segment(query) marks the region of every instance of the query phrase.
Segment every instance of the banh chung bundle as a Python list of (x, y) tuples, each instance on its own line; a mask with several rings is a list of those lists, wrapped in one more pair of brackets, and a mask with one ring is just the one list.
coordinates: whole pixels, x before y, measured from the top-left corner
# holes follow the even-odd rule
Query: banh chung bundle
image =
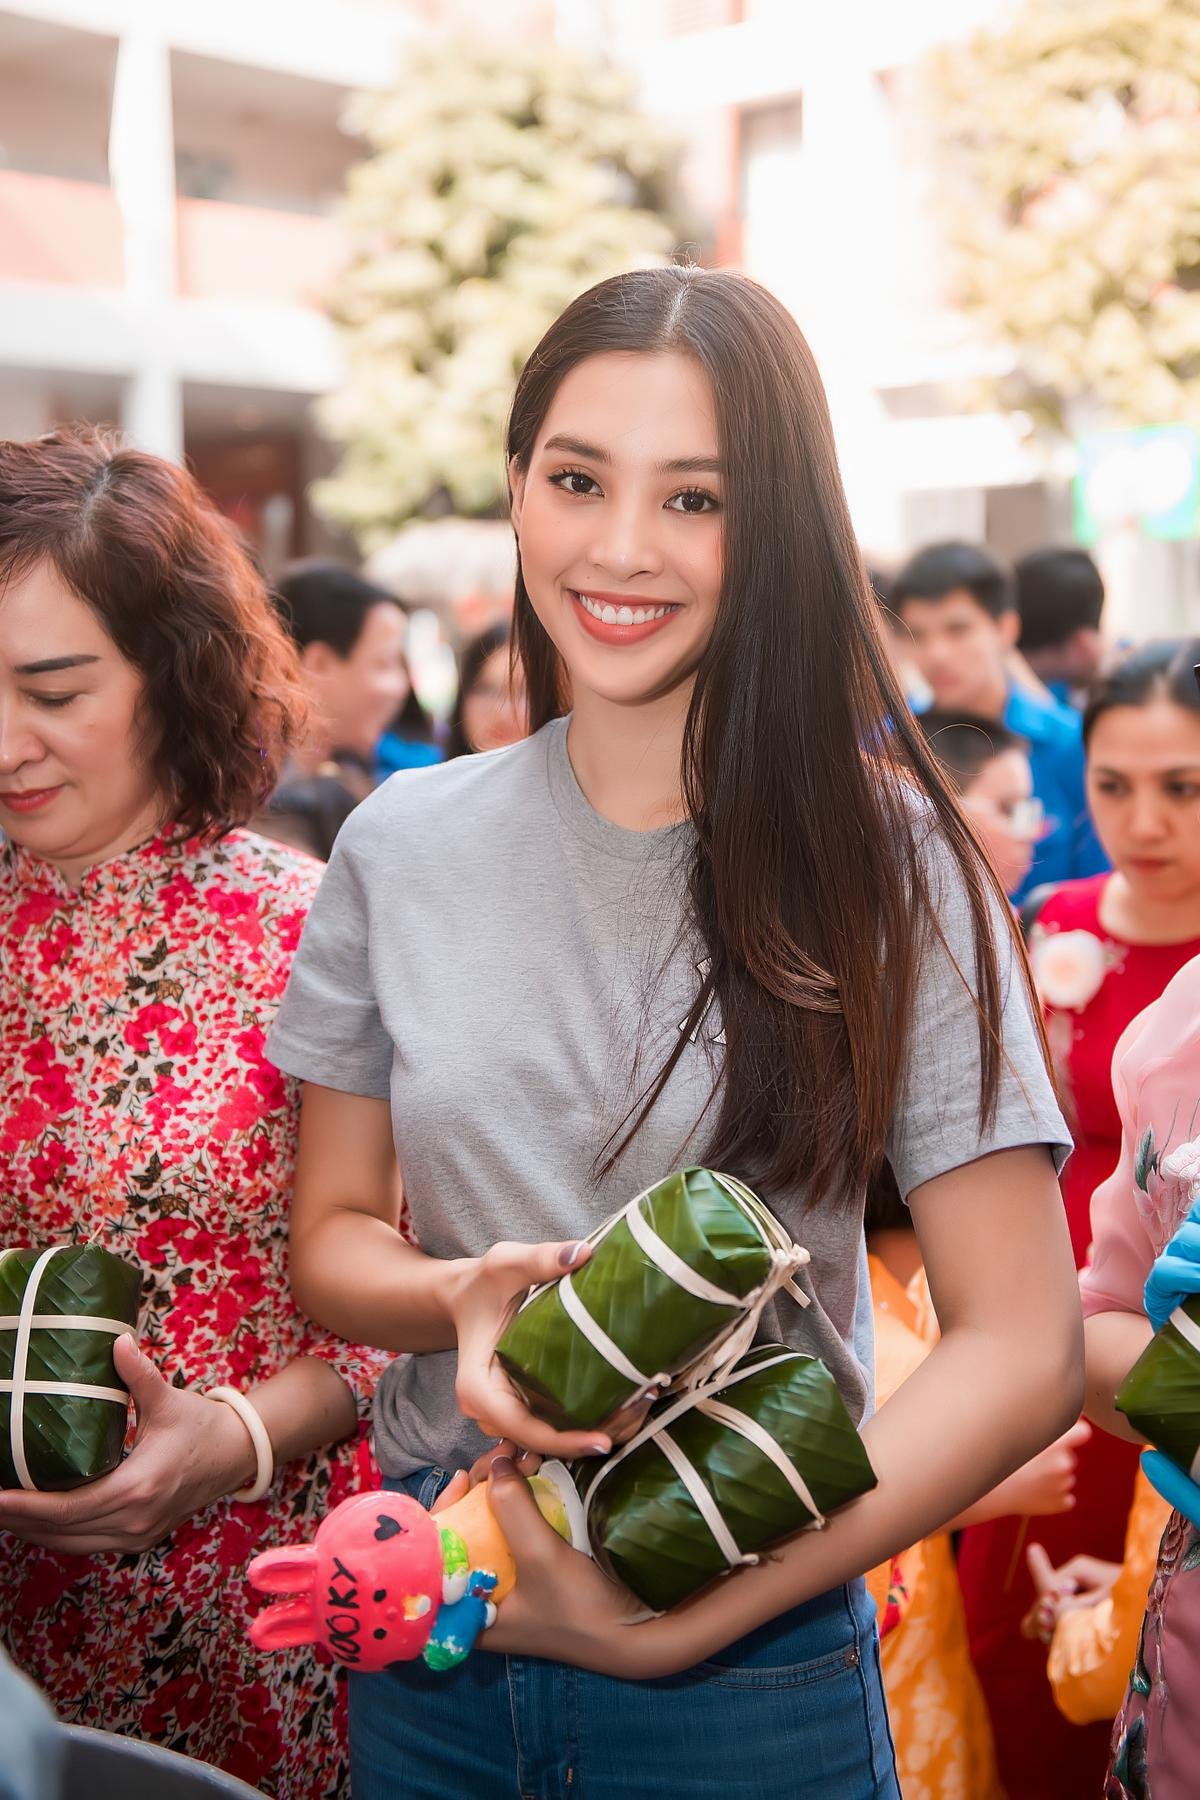
[(75, 1488), (110, 1472), (121, 1459), (128, 1418), (128, 1394), (114, 1367), (113, 1353), (116, 1337), (136, 1327), (141, 1281), (136, 1268), (95, 1245), (67, 1246), (41, 1250), (7, 1249), (0, 1252), (0, 1485), (34, 1490)]
[(600, 1427), (640, 1400), (653, 1403), (637, 1434), (606, 1457), (576, 1463), (572, 1471), (583, 1499), (587, 1538), (599, 1564), (653, 1610), (662, 1612), (801, 1529), (822, 1526), (828, 1514), (876, 1486), (876, 1476), (834, 1380), (821, 1361), (781, 1345), (753, 1345), (763, 1307), (780, 1289), (809, 1304), (793, 1278), (809, 1258), (744, 1182), (695, 1166), (676, 1172), (636, 1197), (591, 1236), (592, 1256), (581, 1268), (533, 1292), (499, 1342), (498, 1358), (535, 1415), (561, 1428)]
[(764, 1305), (783, 1287), (804, 1307), (809, 1301), (792, 1279), (809, 1258), (745, 1184), (712, 1170), (692, 1167), (671, 1174), (616, 1212), (588, 1240), (593, 1254), (582, 1267), (532, 1292), (498, 1342), (496, 1356), (533, 1413), (559, 1429), (600, 1427), (631, 1404), (663, 1393), (699, 1369), (723, 1366), (751, 1344)]

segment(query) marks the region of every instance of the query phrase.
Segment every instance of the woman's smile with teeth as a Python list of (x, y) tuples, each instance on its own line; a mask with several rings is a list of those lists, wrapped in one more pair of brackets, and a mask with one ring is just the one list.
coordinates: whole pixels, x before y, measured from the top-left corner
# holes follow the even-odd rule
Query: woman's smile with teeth
[(581, 592), (576, 592), (576, 597), (583, 608), (589, 615), (606, 624), (639, 625), (665, 616), (676, 609), (674, 605), (660, 605), (656, 607), (640, 607), (632, 608), (626, 605), (615, 606), (610, 603), (602, 603)]

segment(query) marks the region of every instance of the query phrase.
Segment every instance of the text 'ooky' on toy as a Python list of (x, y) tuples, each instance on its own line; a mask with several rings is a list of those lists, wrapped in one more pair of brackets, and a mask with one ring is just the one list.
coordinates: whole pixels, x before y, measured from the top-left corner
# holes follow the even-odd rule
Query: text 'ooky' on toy
[[(480, 1631), (493, 1624), (497, 1608), (516, 1583), (514, 1558), (488, 1504), (486, 1483), (434, 1516), (408, 1495), (380, 1491), (358, 1494), (336, 1506), (320, 1524), (313, 1542), (265, 1551), (250, 1562), (247, 1579), (263, 1593), (293, 1596), (267, 1606), (249, 1625), (250, 1640), (263, 1651), (314, 1643), (322, 1646), (338, 1661), (358, 1670), (373, 1671), (421, 1656), (432, 1670), (452, 1669), (467, 1657)], [(573, 1547), (587, 1551), (582, 1506), (569, 1474), (561, 1463), (547, 1462), (529, 1481), (542, 1516)]]

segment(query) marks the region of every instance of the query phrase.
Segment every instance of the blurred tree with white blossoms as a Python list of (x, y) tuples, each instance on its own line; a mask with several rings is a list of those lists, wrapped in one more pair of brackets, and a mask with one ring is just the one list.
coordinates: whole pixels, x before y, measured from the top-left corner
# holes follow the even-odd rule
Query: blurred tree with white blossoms
[(923, 67), (918, 104), (932, 148), (932, 186), (951, 256), (951, 298), (991, 339), (1014, 353), (1015, 369), (991, 383), (987, 401), (1025, 410), (1039, 422), (1066, 429), (1094, 423), (1133, 425), (1200, 419), (1200, 0), (1019, 0), (1004, 25), (937, 50)]
[(321, 426), (341, 448), (340, 465), (312, 491), (319, 510), (352, 532), (365, 550), (377, 548), (411, 517), (451, 510), (466, 517), (493, 514), (504, 499), (503, 430), (515, 378), (541, 334), (570, 300), (605, 275), (665, 261), (675, 240), (669, 222), (675, 147), (636, 111), (629, 79), (620, 71), (552, 45), (441, 38), (414, 45), (394, 91), (356, 95), (347, 111), (346, 128), (366, 138), (371, 153), (350, 172), (343, 212), (352, 256), (330, 300), (348, 359), (345, 386), (320, 404)]

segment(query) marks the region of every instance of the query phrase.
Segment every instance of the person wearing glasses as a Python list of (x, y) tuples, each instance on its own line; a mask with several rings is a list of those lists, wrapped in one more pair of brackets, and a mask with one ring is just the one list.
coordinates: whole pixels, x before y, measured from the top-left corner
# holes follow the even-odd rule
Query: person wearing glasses
[[(1076, 1144), (1061, 1184), (1078, 1267), (1086, 1266), (1092, 1241), (1092, 1195), (1119, 1162), (1122, 1131), (1111, 1079), (1114, 1050), (1123, 1032), (1200, 949), (1200, 699), (1193, 674), (1200, 642), (1173, 640), (1146, 644), (1125, 655), (1092, 686), (1083, 717), (1088, 803), (1113, 872), (1037, 889), (1023, 907), (1034, 974), (1043, 1003), (1053, 1060)], [(973, 1651), (991, 1708), (1003, 1779), (1012, 1793), (1065, 1796), (1100, 1792), (1108, 1744), (1108, 1725), (1071, 1726), (1054, 1707), (1043, 1646), (1020, 1635), (1020, 1618), (1038, 1598), (1024, 1560), (1028, 1537), (1036, 1537), (1057, 1569), (1078, 1552), (1120, 1563), (1136, 1472), (1136, 1450), (1102, 1430), (1079, 1450), (1075, 1508), (1030, 1530), (1020, 1517), (993, 1521), (965, 1533), (959, 1557)]]
[(1027, 742), (1000, 722), (979, 715), (932, 708), (918, 717), (918, 722), (958, 794), (962, 805), (1009, 895), (1014, 897), (1029, 876), (1036, 844), (1045, 830), (1044, 804), (1035, 796)]

